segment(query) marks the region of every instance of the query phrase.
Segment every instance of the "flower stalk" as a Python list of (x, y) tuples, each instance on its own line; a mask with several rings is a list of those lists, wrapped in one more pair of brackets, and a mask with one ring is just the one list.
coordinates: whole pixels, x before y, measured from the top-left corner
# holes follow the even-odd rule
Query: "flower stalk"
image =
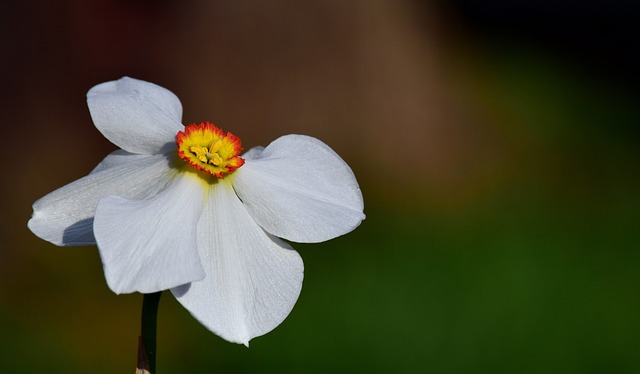
[(141, 334), (139, 338), (137, 367), (136, 374), (156, 374), (156, 346), (157, 324), (157, 314), (161, 292), (156, 293), (144, 294), (142, 310), (141, 327)]

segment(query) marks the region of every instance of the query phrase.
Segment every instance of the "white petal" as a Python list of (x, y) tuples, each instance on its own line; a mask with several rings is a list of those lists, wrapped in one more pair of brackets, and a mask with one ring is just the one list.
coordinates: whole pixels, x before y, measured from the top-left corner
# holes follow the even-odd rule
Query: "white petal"
[(153, 196), (165, 186), (175, 173), (169, 166), (170, 160), (168, 155), (135, 155), (116, 150), (108, 156), (88, 175), (48, 194), (33, 204), (33, 215), (27, 225), (36, 236), (60, 246), (89, 245), (95, 244), (95, 239), (93, 233), (93, 216), (99, 200), (105, 196), (114, 195), (137, 199)]
[(196, 227), (203, 205), (206, 184), (191, 174), (181, 173), (163, 190), (154, 196), (143, 200), (130, 200), (115, 196), (106, 197), (99, 202), (95, 215), (94, 230), (108, 285), (116, 293), (129, 293), (134, 292), (149, 293), (167, 289), (193, 281), (202, 279), (204, 275), (197, 250), (196, 239)]
[(151, 83), (126, 77), (119, 80), (103, 83), (91, 88), (87, 94), (87, 101), (92, 119), (95, 125), (104, 136), (117, 146), (129, 152), (140, 154), (152, 154), (163, 153), (175, 147), (175, 135), (184, 128), (181, 123), (182, 109), (180, 101), (173, 93), (161, 87)]
[(209, 194), (198, 227), (198, 247), (206, 275), (205, 279), (171, 290), (178, 300), (193, 316), (214, 333), (229, 341), (247, 345), (250, 339), (267, 333), (280, 324), (292, 310), (301, 290), (303, 275), (303, 264), (301, 258), (292, 248), (282, 241), (265, 233), (252, 219), (228, 183), (222, 182), (214, 186)]
[(105, 170), (112, 167), (124, 164), (131, 160), (131, 156), (144, 157), (153, 157), (153, 155), (137, 155), (126, 151), (121, 149), (112, 152), (95, 167), (90, 173), (94, 173)]
[(362, 194), (353, 173), (347, 164), (328, 146), (315, 138), (299, 135), (290, 135), (279, 138), (272, 143), (255, 159), (248, 159), (244, 165), (235, 172), (233, 181), (235, 190), (255, 220), (267, 231), (273, 235), (297, 242), (321, 242), (344, 234), (356, 228), (364, 218)]

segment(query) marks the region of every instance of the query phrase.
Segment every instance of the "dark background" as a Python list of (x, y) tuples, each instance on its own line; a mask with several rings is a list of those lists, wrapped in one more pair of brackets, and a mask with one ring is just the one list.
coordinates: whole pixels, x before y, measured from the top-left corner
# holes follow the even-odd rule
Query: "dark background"
[(627, 1), (317, 1), (124, 1), (5, 1), (0, 16), (0, 123), (4, 132), (0, 216), (0, 372), (120, 373), (134, 370), (141, 294), (116, 296), (106, 288), (96, 248), (58, 248), (33, 236), (26, 227), (33, 200), (88, 173), (114, 147), (92, 126), (84, 96), (91, 86), (126, 75), (154, 82), (175, 92), (184, 104), (184, 123), (211, 121), (241, 137), (246, 148), (265, 144), (285, 133), (304, 133), (325, 141), (353, 167), (364, 193), (366, 220), (354, 233), (325, 243), (297, 246), (306, 265), (303, 292), (291, 315), (274, 331), (251, 342), (251, 348), (224, 342), (197, 323), (168, 293), (162, 298), (159, 319), (159, 372), (408, 372), (631, 373), (640, 371), (639, 207), (640, 113), (638, 86), (638, 7)]

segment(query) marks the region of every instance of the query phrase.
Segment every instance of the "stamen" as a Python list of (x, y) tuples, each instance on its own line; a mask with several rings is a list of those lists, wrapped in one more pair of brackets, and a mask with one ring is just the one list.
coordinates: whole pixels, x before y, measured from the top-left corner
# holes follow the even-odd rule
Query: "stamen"
[(211, 157), (209, 161), (213, 164), (213, 165), (218, 166), (223, 162), (222, 158), (217, 154), (219, 153), (214, 153)]
[(208, 160), (208, 151), (206, 147), (192, 146), (191, 146), (189, 150), (196, 156), (196, 158), (202, 162), (206, 163)]
[(210, 147), (210, 151), (211, 153), (215, 153), (218, 152), (218, 151), (222, 145), (222, 141), (218, 139), (218, 140), (212, 143), (211, 143)]

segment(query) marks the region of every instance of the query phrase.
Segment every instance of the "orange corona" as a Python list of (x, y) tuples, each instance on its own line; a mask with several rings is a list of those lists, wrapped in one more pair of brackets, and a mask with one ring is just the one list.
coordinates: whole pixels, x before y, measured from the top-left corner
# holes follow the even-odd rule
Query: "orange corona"
[(225, 133), (219, 128), (208, 122), (203, 122), (199, 124), (191, 124), (185, 127), (184, 131), (178, 132), (176, 136), (176, 142), (178, 146), (178, 156), (197, 169), (205, 172), (219, 178), (223, 178), (231, 173), (244, 164), (244, 159), (238, 156), (243, 149), (240, 138), (229, 132)]

